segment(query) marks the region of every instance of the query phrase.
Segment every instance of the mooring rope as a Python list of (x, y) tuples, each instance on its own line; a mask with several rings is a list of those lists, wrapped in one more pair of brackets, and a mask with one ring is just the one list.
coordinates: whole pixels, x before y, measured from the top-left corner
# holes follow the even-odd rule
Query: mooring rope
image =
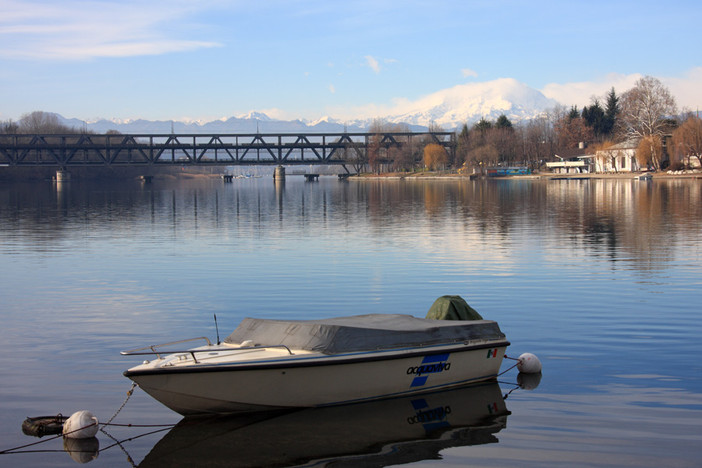
[(0, 451), (0, 454), (4, 454), (17, 453), (19, 453), (15, 451), (25, 448), (40, 444), (48, 441), (63, 437), (61, 434), (55, 436), (44, 439), (39, 440), (39, 441), (23, 445)]
[(43, 443), (60, 438), (64, 437), (65, 435), (69, 435), (75, 432), (77, 432), (92, 426), (95, 424), (89, 424), (83, 427), (78, 428), (67, 433), (60, 434), (44, 439), (31, 443), (16, 447), (0, 451), (0, 454), (19, 453), (15, 451), (25, 448)]
[(125, 406), (132, 395), (134, 390), (137, 386), (137, 384), (133, 382), (131, 387), (127, 392), (127, 396), (123, 403), (107, 422), (103, 423), (105, 425), (109, 425), (114, 418), (118, 415)]
[(515, 364), (513, 365), (497, 375), (497, 377), (502, 376), (502, 375), (516, 367), (519, 364)]
[[(133, 383), (131, 387), (127, 392), (127, 397), (121, 405), (108, 421), (104, 423), (98, 423), (98, 426), (105, 426), (109, 425), (112, 426), (135, 427), (172, 427), (174, 424), (166, 425), (144, 425), (122, 424), (111, 424), (112, 420), (118, 415), (125, 406), (129, 400), (138, 384)], [(7, 449), (0, 450), (0, 454), (21, 453), (19, 450), (37, 445), (66, 436), (78, 431), (85, 429), (94, 425), (95, 424), (88, 424), (88, 425), (71, 431), (69, 432), (60, 434), (27, 444)], [(110, 438), (109, 434), (106, 433)]]
[(101, 428), (101, 431), (116, 443), (112, 446), (117, 445), (122, 451), (126, 456), (128, 461), (132, 467), (136, 468), (136, 465), (128, 451), (127, 451), (119, 441), (106, 431), (103, 426), (103, 428)]

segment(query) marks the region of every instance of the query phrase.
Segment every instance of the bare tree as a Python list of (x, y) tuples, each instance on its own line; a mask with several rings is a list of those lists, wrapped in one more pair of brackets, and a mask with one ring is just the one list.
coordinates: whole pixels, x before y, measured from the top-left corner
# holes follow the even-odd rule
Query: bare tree
[(534, 167), (538, 167), (542, 161), (547, 160), (553, 157), (556, 140), (556, 135), (549, 119), (545, 115), (537, 118), (530, 120), (521, 125), (522, 141), (522, 152), (525, 160), (529, 162)]
[(514, 162), (517, 158), (517, 140), (515, 136), (515, 131), (513, 127), (501, 127), (495, 126), (495, 127), (487, 131), (485, 140), (487, 144), (495, 148), (498, 152), (498, 159), (503, 162), (508, 164)]
[(573, 117), (567, 116), (556, 123), (556, 127), (555, 128), (558, 136), (559, 148), (564, 149), (568, 149), (577, 148), (581, 142), (590, 143), (594, 138), (594, 133), (591, 127), (587, 125), (585, 120), (580, 117)]
[(363, 151), (361, 147), (363, 145), (360, 143), (348, 143), (348, 142), (344, 144), (343, 152), (342, 150), (343, 159), (351, 163), (352, 167), (357, 174), (361, 173), (367, 163), (367, 155)]
[(72, 129), (61, 124), (56, 114), (40, 111), (35, 111), (24, 115), (23, 115), (18, 122), (20, 133), (73, 133)]
[(702, 167), (702, 119), (691, 113), (686, 119), (673, 133), (672, 138), (673, 152), (679, 161), (687, 160), (685, 165), (690, 166), (690, 158), (694, 157)]
[(10, 119), (10, 120), (0, 123), (0, 133), (5, 134), (14, 134), (19, 133), (19, 125)]
[(657, 78), (647, 76), (637, 81), (636, 86), (622, 95), (621, 106), (621, 118), (626, 136), (646, 139), (651, 143), (649, 148), (651, 163), (655, 169), (660, 169), (661, 154), (654, 144), (655, 139), (646, 137), (656, 136), (662, 140), (664, 134), (664, 130), (667, 124), (666, 118), (675, 115), (677, 111), (675, 100), (667, 89)]
[[(392, 169), (396, 171), (406, 171), (415, 169), (415, 149), (413, 148), (412, 139), (408, 136), (395, 135), (393, 138), (396, 143), (389, 146), (387, 150), (387, 154), (389, 161), (392, 165)], [(407, 124), (394, 124), (389, 127), (389, 130), (394, 133), (409, 133), (411, 130)]]
[(367, 160), (371, 171), (379, 174), (381, 169), (381, 164), (385, 154), (384, 148), (381, 146), (382, 134), (387, 131), (388, 125), (383, 119), (375, 118), (371, 124), (369, 130), (372, 134), (369, 138), (367, 149)]
[(424, 147), (423, 158), (425, 166), (431, 170), (444, 169), (448, 161), (448, 156), (445, 150), (441, 145), (434, 143), (430, 143)]
[(645, 167), (648, 163), (654, 159), (656, 154), (662, 154), (662, 139), (657, 135), (650, 135), (641, 139), (637, 148), (635, 156), (639, 167)]
[(477, 147), (468, 153), (466, 164), (480, 167), (481, 173), (485, 167), (497, 165), (499, 157), (499, 152), (490, 144)]
[[(620, 153), (611, 149), (616, 144), (610, 140), (605, 140), (605, 141), (595, 144), (592, 150), (596, 155), (602, 154), (602, 162), (601, 166), (596, 168), (599, 171), (603, 171), (607, 170), (607, 164), (613, 171), (617, 172), (618, 168), (617, 167), (616, 160)], [(600, 165), (597, 161), (595, 165)]]
[(416, 158), (415, 149), (413, 146), (410, 138), (404, 137), (399, 146), (393, 146), (388, 149), (388, 155), (392, 162), (394, 171), (410, 171), (415, 169), (416, 165)]

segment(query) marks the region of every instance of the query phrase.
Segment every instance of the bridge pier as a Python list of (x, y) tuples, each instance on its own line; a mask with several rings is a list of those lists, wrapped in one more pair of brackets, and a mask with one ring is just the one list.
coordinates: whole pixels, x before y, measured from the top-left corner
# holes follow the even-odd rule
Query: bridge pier
[(274, 180), (285, 180), (285, 167), (281, 165), (280, 165), (275, 168), (273, 175)]
[(65, 170), (57, 170), (56, 173), (55, 178), (56, 182), (66, 182), (70, 181), (71, 177), (71, 173)]

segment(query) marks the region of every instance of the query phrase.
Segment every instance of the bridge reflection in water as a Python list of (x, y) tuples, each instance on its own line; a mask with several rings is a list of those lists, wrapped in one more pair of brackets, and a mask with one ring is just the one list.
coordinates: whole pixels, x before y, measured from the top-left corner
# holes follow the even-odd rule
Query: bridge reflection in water
[(455, 156), (456, 136), (454, 132), (411, 132), (345, 133), (190, 134), (20, 134), (0, 135), (0, 166), (56, 167), (60, 169), (91, 166), (222, 165), (357, 165), (366, 163), (371, 155), (380, 162), (388, 160), (390, 151), (403, 149), (419, 155), (426, 144), (433, 143), (444, 147), (450, 157)]

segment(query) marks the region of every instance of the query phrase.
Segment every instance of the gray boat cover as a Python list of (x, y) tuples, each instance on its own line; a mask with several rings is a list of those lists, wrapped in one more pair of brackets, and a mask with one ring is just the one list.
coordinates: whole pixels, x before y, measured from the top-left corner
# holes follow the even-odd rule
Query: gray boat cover
[(300, 320), (294, 321), (245, 318), (241, 323), (224, 341), (225, 343), (240, 344), (247, 340), (251, 340), (255, 346), (285, 345), (292, 349), (301, 349), (320, 352), (327, 354), (337, 354), (353, 352), (423, 346), (483, 339), (488, 340), (504, 340), (505, 336), (495, 321), (481, 320), (462, 321), (458, 320), (434, 320), (417, 318), (409, 315), (393, 314), (371, 314), (316, 320)]

